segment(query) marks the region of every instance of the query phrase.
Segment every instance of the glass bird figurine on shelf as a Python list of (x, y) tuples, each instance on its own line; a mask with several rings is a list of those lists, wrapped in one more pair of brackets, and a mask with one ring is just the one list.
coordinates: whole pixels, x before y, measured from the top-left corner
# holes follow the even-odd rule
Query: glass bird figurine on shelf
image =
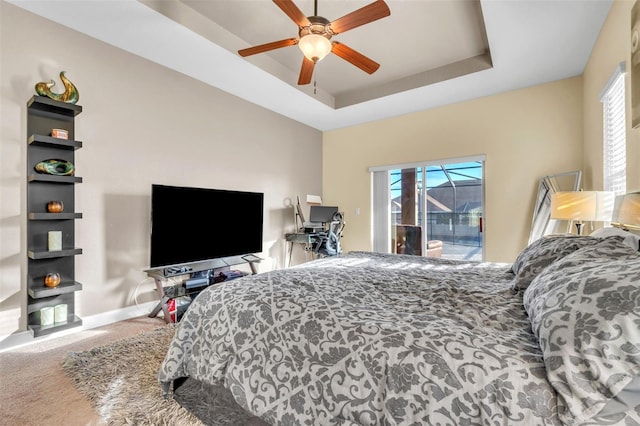
[(54, 100), (74, 104), (78, 103), (79, 97), (79, 93), (75, 85), (69, 80), (65, 76), (66, 71), (60, 71), (60, 78), (65, 88), (64, 93), (55, 93), (51, 90), (55, 83), (54, 79), (49, 82), (40, 82), (35, 85), (35, 90), (38, 95), (48, 97)]

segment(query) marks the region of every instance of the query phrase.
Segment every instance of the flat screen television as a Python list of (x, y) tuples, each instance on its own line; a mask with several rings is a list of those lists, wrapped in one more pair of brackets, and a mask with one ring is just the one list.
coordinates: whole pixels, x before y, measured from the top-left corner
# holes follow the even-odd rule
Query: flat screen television
[(220, 258), (258, 253), (262, 251), (263, 237), (263, 209), (264, 193), (153, 184), (151, 196), (151, 236), (150, 259), (151, 267), (162, 267)]

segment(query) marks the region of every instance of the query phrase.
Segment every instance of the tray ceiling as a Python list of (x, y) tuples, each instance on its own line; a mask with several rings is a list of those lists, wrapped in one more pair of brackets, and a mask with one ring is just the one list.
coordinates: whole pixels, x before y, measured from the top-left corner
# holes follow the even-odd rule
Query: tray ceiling
[[(280, 114), (323, 131), (345, 127), (581, 75), (613, 0), (386, 0), (391, 12), (390, 16), (333, 37), (381, 64), (372, 76), (332, 54), (317, 63), (311, 85), (296, 85), (303, 54), (294, 46), (243, 58), (236, 53), (238, 49), (297, 36), (297, 27), (272, 1), (264, 0), (91, 0), (5, 0), (10, 3), (117, 47), (177, 71)], [(318, 0), (318, 14), (331, 21), (372, 2), (360, 0)], [(313, 15), (313, 0), (295, 0), (296, 5), (307, 15)]]
[[(452, 1), (409, 1), (387, 0), (391, 12), (389, 16), (334, 36), (332, 40), (341, 42), (369, 57), (381, 65), (378, 71), (370, 75), (333, 54), (317, 63), (311, 85), (297, 88), (308, 93), (319, 90), (329, 95), (329, 105), (339, 108), (490, 68), (491, 63), (480, 0)], [(213, 41), (233, 52), (239, 49), (297, 36), (298, 27), (275, 3), (268, 1), (241, 1), (233, 0), (217, 1), (183, 0), (184, 5), (237, 37), (232, 40), (216, 37)], [(245, 58), (251, 63), (277, 76), (296, 88), (303, 55), (296, 45)], [(371, 3), (374, 0), (318, 0), (318, 14), (332, 21)], [(314, 2), (310, 0), (298, 0), (294, 3), (307, 16), (314, 15)], [(195, 29), (198, 25), (185, 19), (182, 23)], [(172, 20), (178, 14), (166, 13)]]

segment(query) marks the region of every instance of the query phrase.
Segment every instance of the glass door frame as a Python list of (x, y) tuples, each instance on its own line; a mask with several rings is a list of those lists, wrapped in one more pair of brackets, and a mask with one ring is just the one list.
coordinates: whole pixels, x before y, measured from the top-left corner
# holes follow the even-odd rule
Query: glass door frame
[[(372, 175), (373, 196), (372, 205), (372, 230), (373, 250), (379, 252), (392, 252), (391, 239), (393, 221), (391, 212), (390, 179), (390, 170), (419, 169), (422, 176), (415, 181), (420, 182), (419, 194), (422, 204), (417, 213), (416, 223), (421, 223), (421, 253), (426, 253), (428, 240), (427, 205), (427, 167), (461, 163), (478, 162), (482, 163), (481, 170), (481, 193), (482, 213), (480, 225), (480, 241), (482, 252), (482, 260), (485, 260), (485, 240), (486, 220), (485, 197), (485, 177), (486, 155), (452, 158), (372, 167), (368, 168)], [(385, 187), (386, 195), (382, 191), (382, 186)], [(386, 212), (379, 210), (387, 208)], [(382, 233), (387, 235), (378, 235)]]

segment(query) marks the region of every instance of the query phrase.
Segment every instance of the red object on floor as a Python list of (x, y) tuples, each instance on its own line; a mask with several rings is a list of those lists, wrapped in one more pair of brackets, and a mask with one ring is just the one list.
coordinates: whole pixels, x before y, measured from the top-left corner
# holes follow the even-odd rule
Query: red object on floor
[(169, 313), (171, 322), (175, 323), (177, 321), (176, 312), (176, 303), (175, 299), (170, 299), (167, 303)]

